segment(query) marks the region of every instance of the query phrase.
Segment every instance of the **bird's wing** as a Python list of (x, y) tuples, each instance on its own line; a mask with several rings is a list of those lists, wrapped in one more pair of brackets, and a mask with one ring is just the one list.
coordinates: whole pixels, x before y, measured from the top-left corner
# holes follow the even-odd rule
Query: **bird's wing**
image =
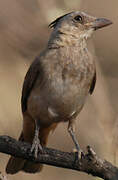
[(40, 61), (37, 57), (31, 65), (27, 73), (26, 74), (24, 81), (22, 92), (21, 103), (22, 112), (25, 112), (27, 109), (27, 101), (30, 94), (32, 90), (32, 89), (34, 86), (37, 79), (38, 76), (39, 78), (41, 71), (40, 72), (41, 68), (40, 65)]
[(92, 94), (94, 90), (96, 82), (96, 73), (95, 71), (94, 75), (90, 88), (89, 93)]

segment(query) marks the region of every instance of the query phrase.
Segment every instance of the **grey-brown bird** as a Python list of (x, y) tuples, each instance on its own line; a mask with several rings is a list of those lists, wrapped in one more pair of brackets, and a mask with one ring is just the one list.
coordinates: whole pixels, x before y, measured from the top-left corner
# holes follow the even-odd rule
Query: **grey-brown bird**
[[(45, 49), (34, 61), (31, 65), (26, 75), (23, 86), (21, 103), (22, 107), (23, 119), (23, 129), (19, 140), (28, 142), (32, 144), (31, 153), (32, 151), (37, 158), (38, 151), (42, 151), (42, 147), (46, 145), (49, 132), (55, 129), (58, 123), (63, 122), (68, 122), (68, 131), (71, 136), (76, 148), (79, 152), (80, 148), (75, 136), (75, 120), (77, 116), (81, 110), (86, 100), (87, 96), (93, 92), (95, 86), (96, 78), (95, 62), (92, 56), (89, 52), (87, 48), (87, 38), (91, 36), (94, 31), (98, 29), (112, 24), (112, 21), (102, 18), (98, 18), (90, 16), (83, 12), (76, 11), (69, 13), (58, 18), (49, 25), (53, 30), (48, 43)], [(26, 160), (18, 158), (11, 157), (7, 165), (6, 170), (7, 173), (14, 174), (21, 170), (29, 173), (33, 173), (38, 172), (42, 169), (40, 164), (36, 164)]]

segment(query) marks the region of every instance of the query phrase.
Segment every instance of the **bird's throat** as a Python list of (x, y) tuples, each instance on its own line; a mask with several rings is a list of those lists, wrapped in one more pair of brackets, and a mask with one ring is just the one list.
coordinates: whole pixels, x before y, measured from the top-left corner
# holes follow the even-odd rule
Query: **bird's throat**
[(85, 41), (87, 41), (84, 35), (83, 37), (69, 33), (63, 33), (59, 32), (58, 35), (55, 36), (53, 33), (52, 36), (49, 41), (48, 46), (50, 48), (56, 48), (65, 47), (69, 47), (73, 48), (76, 47), (77, 49), (77, 46), (80, 50), (82, 47), (82, 49), (87, 47), (87, 42)]

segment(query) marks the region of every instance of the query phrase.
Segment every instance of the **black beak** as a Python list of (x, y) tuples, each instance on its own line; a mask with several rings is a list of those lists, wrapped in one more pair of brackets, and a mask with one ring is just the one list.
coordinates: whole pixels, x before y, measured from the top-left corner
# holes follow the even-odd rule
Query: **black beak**
[(95, 31), (96, 30), (104, 27), (112, 24), (112, 22), (110, 20), (102, 18), (97, 18), (92, 24), (92, 29), (93, 27)]

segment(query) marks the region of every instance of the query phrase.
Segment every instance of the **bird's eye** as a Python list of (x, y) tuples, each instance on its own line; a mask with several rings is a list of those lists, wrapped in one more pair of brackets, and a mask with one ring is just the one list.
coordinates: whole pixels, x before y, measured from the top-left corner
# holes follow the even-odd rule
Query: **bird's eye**
[(79, 22), (81, 23), (83, 20), (81, 16), (79, 15), (74, 18), (74, 19)]

